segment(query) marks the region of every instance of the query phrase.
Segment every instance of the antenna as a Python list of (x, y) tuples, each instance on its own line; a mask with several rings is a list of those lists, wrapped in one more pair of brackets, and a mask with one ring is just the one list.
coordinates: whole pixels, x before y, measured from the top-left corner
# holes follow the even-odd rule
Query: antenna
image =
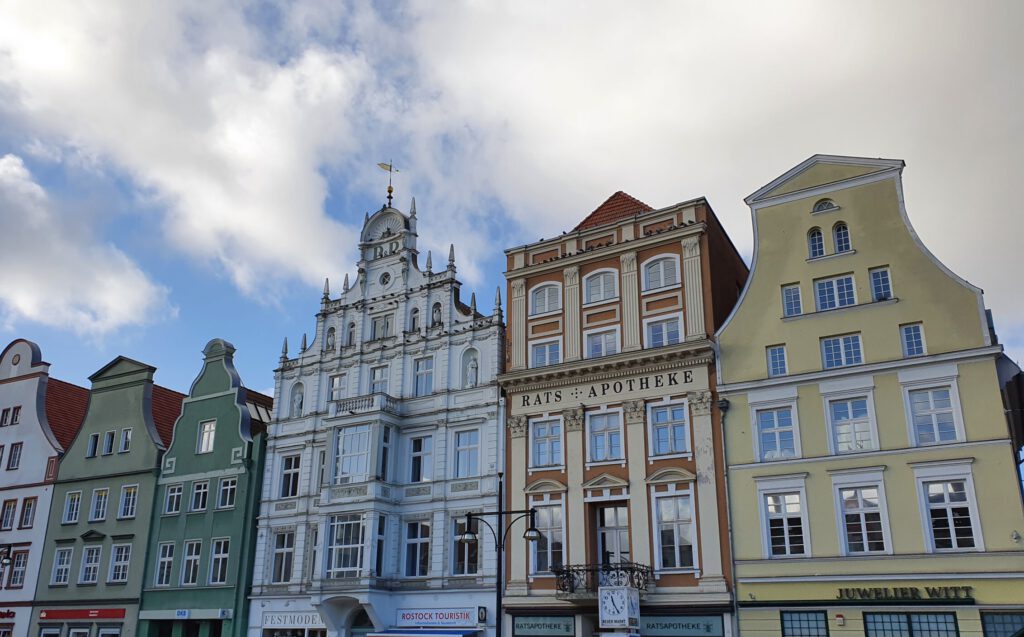
[(394, 168), (392, 161), (386, 162), (388, 163), (381, 162), (377, 164), (378, 167), (388, 172), (389, 174), (389, 180), (387, 190), (388, 207), (392, 207), (393, 192), (392, 181), (392, 174), (400, 171)]

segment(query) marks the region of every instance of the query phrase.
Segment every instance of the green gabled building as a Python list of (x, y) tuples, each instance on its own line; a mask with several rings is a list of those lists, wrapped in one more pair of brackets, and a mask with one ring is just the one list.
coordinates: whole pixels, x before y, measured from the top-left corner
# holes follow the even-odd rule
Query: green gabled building
[(222, 339), (213, 339), (204, 348), (204, 366), (190, 389), (161, 467), (145, 565), (145, 577), (139, 628), (140, 637), (240, 637), (245, 634), (255, 541), (256, 522), (262, 487), (266, 432), (273, 399), (243, 387), (233, 363), (234, 346)]

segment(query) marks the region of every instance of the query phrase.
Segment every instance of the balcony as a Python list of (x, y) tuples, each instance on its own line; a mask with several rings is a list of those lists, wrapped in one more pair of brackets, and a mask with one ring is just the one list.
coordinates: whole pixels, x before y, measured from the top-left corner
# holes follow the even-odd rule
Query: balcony
[(600, 586), (627, 586), (636, 588), (642, 593), (646, 592), (652, 577), (652, 570), (648, 565), (628, 562), (602, 565), (598, 564), (570, 565), (551, 569), (556, 576), (556, 598), (568, 600), (595, 600)]
[(353, 415), (380, 411), (396, 415), (400, 415), (400, 400), (385, 393), (374, 393), (356, 397), (333, 401), (334, 408), (331, 415), (336, 416)]

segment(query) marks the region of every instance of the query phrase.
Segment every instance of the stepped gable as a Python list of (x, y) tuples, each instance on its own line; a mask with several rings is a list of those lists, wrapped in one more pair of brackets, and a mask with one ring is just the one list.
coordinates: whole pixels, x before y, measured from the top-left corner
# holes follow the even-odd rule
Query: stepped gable
[(654, 208), (622, 191), (617, 191), (599, 206), (574, 228), (574, 232), (614, 222), (642, 213), (654, 210)]
[(186, 396), (181, 393), (154, 384), (152, 394), (152, 418), (162, 442), (165, 447), (169, 447), (172, 439), (174, 424), (182, 412), (182, 404)]
[(83, 422), (87, 411), (89, 396), (89, 391), (82, 387), (50, 377), (46, 380), (45, 401), (45, 414), (51, 430), (61, 447), (66, 450), (70, 445), (81, 426)]

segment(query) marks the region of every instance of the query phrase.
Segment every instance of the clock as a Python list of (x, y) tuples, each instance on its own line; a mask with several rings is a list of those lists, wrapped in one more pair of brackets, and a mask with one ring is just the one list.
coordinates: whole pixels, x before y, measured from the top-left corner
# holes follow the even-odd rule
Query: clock
[(617, 617), (625, 614), (627, 609), (627, 596), (625, 591), (620, 589), (606, 589), (602, 591), (600, 603), (605, 614), (613, 617)]
[(605, 586), (599, 588), (598, 594), (599, 614), (599, 628), (635, 628), (639, 626), (639, 594), (636, 589), (622, 586)]

